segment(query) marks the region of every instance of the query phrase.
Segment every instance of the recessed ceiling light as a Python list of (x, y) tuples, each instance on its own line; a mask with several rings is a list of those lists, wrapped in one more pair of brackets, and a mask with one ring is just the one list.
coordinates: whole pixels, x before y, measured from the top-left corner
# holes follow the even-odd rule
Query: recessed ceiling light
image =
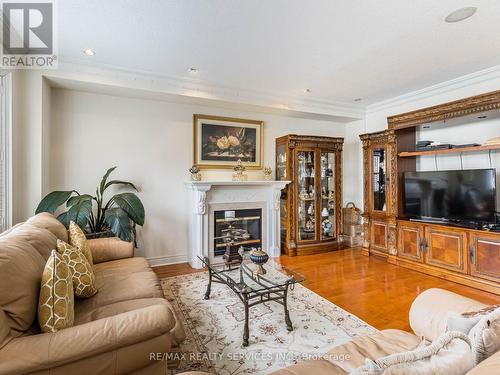
[(95, 55), (95, 53), (92, 49), (88, 48), (86, 49), (85, 50), (84, 48), (83, 53), (89, 56), (91, 56)]
[(308, 94), (312, 92), (311, 91), (309, 88), (305, 88), (307, 89), (304, 89), (304, 93)]
[(489, 116), (483, 115), (476, 117), (479, 119), (485, 119)]
[(362, 98), (355, 98), (354, 101), (357, 102), (361, 102), (362, 100)]
[(477, 9), (476, 7), (465, 7), (456, 10), (447, 15), (445, 19), (445, 22), (449, 23), (453, 23), (462, 21), (470, 17), (476, 13)]
[(192, 74), (198, 73), (198, 69), (194, 67), (190, 67), (186, 70), (190, 73), (194, 73)]

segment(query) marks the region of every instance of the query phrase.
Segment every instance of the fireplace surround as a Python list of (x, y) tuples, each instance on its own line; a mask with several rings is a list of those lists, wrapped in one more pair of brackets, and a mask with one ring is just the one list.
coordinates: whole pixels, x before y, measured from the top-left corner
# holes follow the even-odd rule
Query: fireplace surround
[(254, 242), (257, 246), (261, 245), (271, 258), (281, 255), (280, 244), (280, 200), (281, 190), (291, 181), (191, 181), (186, 183), (189, 198), (188, 207), (190, 211), (189, 220), (189, 235), (188, 262), (194, 268), (203, 268), (202, 264), (198, 257), (208, 257), (211, 262), (223, 262), (220, 252), (216, 252), (217, 248), (215, 239), (216, 235), (216, 225), (217, 218), (221, 219), (224, 214), (219, 212), (249, 210), (244, 212), (250, 213), (261, 212), (260, 224), (261, 230), (260, 242)]

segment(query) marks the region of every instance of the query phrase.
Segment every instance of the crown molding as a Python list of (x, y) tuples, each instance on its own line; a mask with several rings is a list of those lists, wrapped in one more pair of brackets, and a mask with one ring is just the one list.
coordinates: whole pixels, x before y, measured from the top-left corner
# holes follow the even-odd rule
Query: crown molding
[[(462, 76), (434, 85), (385, 100), (372, 104), (366, 107), (366, 114), (370, 114), (378, 111), (390, 109), (402, 105), (434, 96), (443, 94), (454, 91), (467, 86), (470, 86), (494, 79), (500, 78), (500, 64), (492, 67)], [(482, 93), (481, 91), (476, 94)]]
[(332, 101), (321, 98), (306, 98), (267, 91), (231, 87), (219, 85), (215, 83), (202, 80), (198, 78), (153, 73), (148, 71), (124, 69), (118, 66), (99, 64), (83, 64), (79, 61), (62, 58), (59, 63), (59, 70), (47, 71), (46, 78), (56, 78), (72, 79), (109, 85), (115, 85), (122, 88), (129, 87), (142, 90), (149, 90), (169, 94), (208, 100), (268, 107), (276, 110), (314, 114), (322, 116), (344, 117), (351, 122), (365, 117), (365, 106), (359, 104), (342, 101)]

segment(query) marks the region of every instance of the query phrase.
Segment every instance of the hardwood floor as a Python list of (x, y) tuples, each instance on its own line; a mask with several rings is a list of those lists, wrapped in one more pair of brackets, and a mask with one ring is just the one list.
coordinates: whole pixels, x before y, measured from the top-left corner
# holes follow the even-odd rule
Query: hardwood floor
[[(283, 256), (276, 260), (287, 267), (296, 271), (305, 276), (306, 280), (303, 285), (335, 304), (352, 313), (378, 329), (396, 328), (411, 331), (408, 320), (408, 313), (412, 302), (417, 295), (427, 289), (435, 287), (446, 289), (477, 300), (487, 304), (500, 304), (500, 296), (489, 293), (393, 265), (375, 257), (362, 256), (359, 247), (322, 254), (293, 257)], [(162, 278), (199, 271), (191, 269), (188, 263), (175, 265), (155, 267), (155, 272)]]

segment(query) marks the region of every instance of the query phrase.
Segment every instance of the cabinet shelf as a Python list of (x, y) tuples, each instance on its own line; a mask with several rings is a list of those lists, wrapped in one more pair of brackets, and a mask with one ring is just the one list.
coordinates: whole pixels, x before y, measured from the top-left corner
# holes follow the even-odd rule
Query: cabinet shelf
[(492, 150), (496, 150), (500, 149), (500, 144), (496, 144), (492, 145), (475, 146), (456, 148), (436, 150), (417, 151), (407, 152), (401, 152), (397, 155), (400, 157), (408, 157), (428, 155), (434, 155), (447, 154), (469, 152), (488, 151)]

